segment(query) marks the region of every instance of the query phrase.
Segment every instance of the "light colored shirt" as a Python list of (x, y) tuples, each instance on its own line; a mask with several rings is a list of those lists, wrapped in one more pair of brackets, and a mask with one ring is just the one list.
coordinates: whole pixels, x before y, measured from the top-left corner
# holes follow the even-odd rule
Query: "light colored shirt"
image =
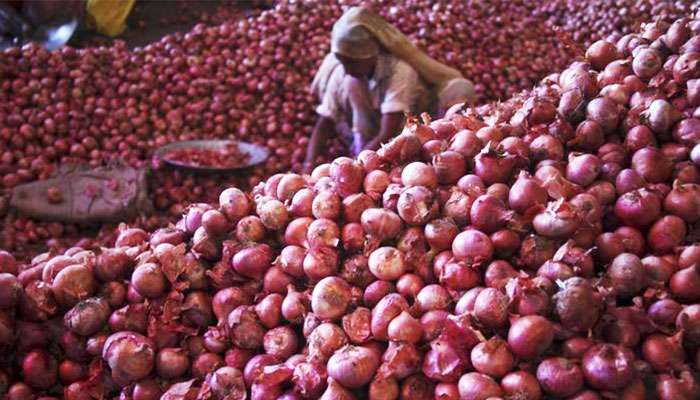
[[(379, 54), (373, 76), (367, 82), (371, 107), (378, 113), (384, 114), (398, 112), (414, 112), (427, 111), (418, 109), (418, 103), (422, 103), (428, 92), (426, 87), (415, 70), (406, 62), (388, 54)], [(352, 115), (352, 110), (348, 110), (349, 105), (347, 89), (347, 75), (340, 64), (332, 73), (320, 103), (316, 110), (319, 115), (329, 118), (337, 123), (342, 121), (344, 117)]]

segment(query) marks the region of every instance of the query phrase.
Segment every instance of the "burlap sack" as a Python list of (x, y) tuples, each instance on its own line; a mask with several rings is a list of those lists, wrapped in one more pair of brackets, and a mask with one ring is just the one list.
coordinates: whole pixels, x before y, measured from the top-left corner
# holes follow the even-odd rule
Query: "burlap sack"
[[(38, 220), (77, 223), (92, 223), (126, 221), (142, 214), (149, 214), (152, 210), (152, 205), (148, 196), (146, 171), (124, 166), (115, 166), (86, 170), (76, 167), (66, 167), (54, 177), (46, 180), (32, 182), (18, 186), (13, 191), (10, 205), (21, 214)], [(60, 192), (60, 202), (52, 202), (49, 198), (49, 189)]]

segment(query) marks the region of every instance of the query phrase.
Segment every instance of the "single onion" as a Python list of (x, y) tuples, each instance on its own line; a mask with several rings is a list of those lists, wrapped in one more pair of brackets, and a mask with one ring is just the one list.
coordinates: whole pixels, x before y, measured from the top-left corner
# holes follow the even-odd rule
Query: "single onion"
[(532, 359), (543, 353), (551, 344), (554, 338), (554, 331), (552, 325), (548, 320), (540, 316), (532, 315), (519, 318), (512, 323), (508, 332), (508, 343), (514, 355), (522, 359)]
[(626, 348), (612, 344), (598, 344), (589, 349), (584, 355), (582, 362), (582, 367), (585, 378), (588, 384), (598, 389), (605, 390), (615, 390), (623, 388), (631, 382), (635, 376), (634, 361), (635, 360), (633, 352)]
[(334, 379), (344, 386), (350, 388), (359, 388), (369, 383), (380, 364), (379, 356), (372, 350), (368, 348), (360, 346), (347, 345), (334, 353), (329, 360), (327, 368), (329, 377)]

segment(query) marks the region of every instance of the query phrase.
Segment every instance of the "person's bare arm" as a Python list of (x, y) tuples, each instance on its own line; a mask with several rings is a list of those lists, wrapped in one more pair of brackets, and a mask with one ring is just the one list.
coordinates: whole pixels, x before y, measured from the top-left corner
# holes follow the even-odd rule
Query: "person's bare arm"
[(335, 132), (335, 124), (333, 120), (326, 117), (320, 116), (314, 128), (307, 148), (307, 152), (304, 164), (304, 172), (309, 173), (313, 170), (315, 163), (321, 149), (325, 147), (328, 137)]
[(374, 138), (365, 145), (364, 149), (373, 150), (378, 149), (381, 144), (389, 141), (394, 136), (398, 135), (401, 131), (403, 127), (404, 117), (403, 113), (397, 112), (393, 113), (382, 114), (379, 132)]

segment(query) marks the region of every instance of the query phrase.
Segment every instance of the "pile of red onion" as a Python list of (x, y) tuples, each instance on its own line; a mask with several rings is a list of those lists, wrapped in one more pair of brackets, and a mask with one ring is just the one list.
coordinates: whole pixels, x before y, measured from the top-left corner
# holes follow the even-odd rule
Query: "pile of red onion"
[[(107, 164), (118, 158), (130, 165), (148, 165), (155, 148), (176, 140), (204, 138), (235, 138), (266, 145), (273, 155), (266, 164), (241, 174), (238, 179), (183, 177), (168, 171), (158, 171), (152, 186), (154, 201), (160, 216), (144, 222), (128, 221), (150, 230), (177, 217), (188, 203), (216, 201), (214, 187), (235, 186), (248, 189), (273, 173), (299, 169), (315, 116), (316, 99), (306, 90), (328, 47), (330, 27), (346, 7), (359, 2), (346, 0), (326, 4), (280, 1), (273, 8), (244, 19), (222, 6), (215, 13), (199, 16), (202, 22), (187, 32), (169, 35), (142, 48), (128, 49), (124, 42), (82, 49), (66, 48), (51, 53), (33, 45), (5, 50), (0, 58), (0, 186), (7, 193), (14, 185), (48, 177), (63, 163)], [(552, 30), (559, 25), (581, 43), (617, 32), (623, 34), (652, 17), (665, 19), (686, 14), (693, 1), (658, 2), (649, 0), (617, 1), (626, 11), (623, 16), (605, 2), (574, 2), (577, 6), (557, 1), (434, 2), (425, 0), (414, 0), (389, 7), (381, 2), (367, 2), (435, 58), (455, 67), (475, 82), (479, 101), (505, 99), (523, 89), (528, 89), (551, 71), (566, 68), (578, 50)], [(110, 226), (85, 228), (68, 225), (42, 223), (7, 214), (7, 195), (0, 195), (1, 244), (17, 254), (37, 253), (36, 246), (63, 251), (84, 236), (96, 245), (114, 229)], [(186, 0), (173, 5), (181, 9), (179, 17), (190, 20)], [(331, 144), (328, 161), (341, 153), (342, 146), (337, 142)], [(579, 11), (582, 3), (597, 5)], [(595, 20), (595, 33), (587, 27)], [(95, 236), (100, 229), (107, 235)]]
[(121, 225), (113, 245), (92, 250), (77, 246), (60, 253), (41, 253), (25, 264), (0, 251), (0, 389), (8, 400), (32, 398), (219, 399), (546, 399), (699, 399), (700, 391), (700, 27), (699, 17), (652, 23), (614, 42), (596, 41), (586, 50), (584, 58), (546, 79), (532, 91), (499, 104), (452, 108), (443, 119), (421, 124), (413, 121), (378, 151), (364, 151), (355, 159), (341, 157), (317, 167), (311, 175), (275, 174), (248, 192), (232, 187), (219, 192), (218, 202), (190, 204), (175, 225), (151, 231)]

